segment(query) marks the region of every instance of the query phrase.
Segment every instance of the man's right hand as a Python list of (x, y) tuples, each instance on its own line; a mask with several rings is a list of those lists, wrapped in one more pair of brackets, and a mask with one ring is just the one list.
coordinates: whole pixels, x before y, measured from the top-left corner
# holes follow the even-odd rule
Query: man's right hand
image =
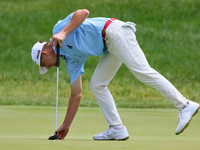
[(63, 140), (68, 133), (69, 132), (69, 128), (65, 128), (64, 125), (61, 125), (57, 130), (58, 136), (59, 134), (59, 139)]
[(68, 134), (69, 130), (69, 128), (76, 114), (79, 107), (79, 104), (81, 100), (82, 94), (81, 96), (82, 90), (82, 82), (81, 73), (78, 78), (75, 82), (71, 84), (71, 96), (70, 96), (68, 108), (67, 113), (64, 120), (62, 125), (57, 129), (58, 135), (60, 136), (59, 139), (64, 139), (67, 134)]

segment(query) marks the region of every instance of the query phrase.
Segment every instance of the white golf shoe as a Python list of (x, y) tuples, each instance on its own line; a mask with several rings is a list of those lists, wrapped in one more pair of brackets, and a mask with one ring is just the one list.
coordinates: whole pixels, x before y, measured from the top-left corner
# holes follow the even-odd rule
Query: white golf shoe
[(188, 100), (189, 104), (186, 108), (183, 108), (183, 109), (179, 111), (178, 118), (178, 125), (176, 129), (175, 134), (177, 135), (183, 132), (188, 126), (193, 116), (197, 113), (199, 108), (199, 104), (195, 102), (189, 101)]
[(129, 138), (129, 135), (125, 126), (124, 126), (119, 130), (115, 129), (111, 126), (109, 129), (104, 132), (93, 136), (93, 139), (96, 140), (125, 140)]

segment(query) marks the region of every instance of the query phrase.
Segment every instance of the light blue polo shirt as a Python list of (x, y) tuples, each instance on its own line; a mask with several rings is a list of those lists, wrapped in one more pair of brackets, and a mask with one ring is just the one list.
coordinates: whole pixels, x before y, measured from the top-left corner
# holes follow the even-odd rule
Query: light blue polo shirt
[[(108, 52), (107, 49), (103, 43), (102, 32), (102, 30), (106, 22), (109, 18), (97, 17), (99, 18), (88, 18), (78, 27), (68, 35), (66, 37), (62, 44), (63, 49), (62, 47), (60, 50), (60, 54), (65, 61), (66, 63), (66, 67), (69, 74), (71, 80), (71, 84), (75, 81), (76, 81), (79, 75), (83, 75), (84, 73), (84, 64), (86, 60), (89, 56), (98, 56), (106, 54)], [(53, 29), (53, 35), (60, 32), (69, 22), (71, 19), (74, 13), (72, 13), (64, 19), (57, 22)], [(54, 49), (55, 53), (57, 53), (55, 49), (55, 46)]]

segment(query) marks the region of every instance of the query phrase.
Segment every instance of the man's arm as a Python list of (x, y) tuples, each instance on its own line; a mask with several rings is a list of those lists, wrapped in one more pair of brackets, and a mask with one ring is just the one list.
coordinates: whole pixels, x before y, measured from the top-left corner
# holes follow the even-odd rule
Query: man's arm
[(81, 76), (80, 74), (78, 78), (71, 86), (71, 96), (70, 96), (68, 108), (67, 113), (64, 120), (62, 125), (59, 127), (57, 131), (60, 136), (60, 139), (64, 139), (67, 134), (69, 130), (69, 128), (75, 116), (79, 106), (79, 104), (81, 100), (82, 96), (81, 91), (82, 93), (82, 81)]
[(80, 25), (81, 25), (84, 20), (86, 19), (89, 14), (89, 11), (86, 9), (82, 9), (80, 10), (76, 10), (72, 17), (72, 18), (68, 24), (57, 34), (54, 35), (51, 40), (51, 42), (52, 46), (54, 41), (55, 43), (55, 47), (57, 47), (57, 41), (62, 49), (62, 43), (66, 36), (70, 33)]

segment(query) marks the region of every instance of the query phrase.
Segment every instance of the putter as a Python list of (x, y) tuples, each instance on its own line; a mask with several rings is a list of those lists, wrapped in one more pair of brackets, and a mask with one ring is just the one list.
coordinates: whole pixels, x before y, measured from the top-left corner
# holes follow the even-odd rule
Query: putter
[(55, 132), (51, 137), (50, 135), (49, 140), (54, 140), (59, 139), (59, 136), (57, 132), (57, 121), (58, 107), (58, 89), (59, 75), (59, 62), (60, 48), (59, 44), (57, 42), (57, 86), (56, 101), (56, 117), (55, 128)]

